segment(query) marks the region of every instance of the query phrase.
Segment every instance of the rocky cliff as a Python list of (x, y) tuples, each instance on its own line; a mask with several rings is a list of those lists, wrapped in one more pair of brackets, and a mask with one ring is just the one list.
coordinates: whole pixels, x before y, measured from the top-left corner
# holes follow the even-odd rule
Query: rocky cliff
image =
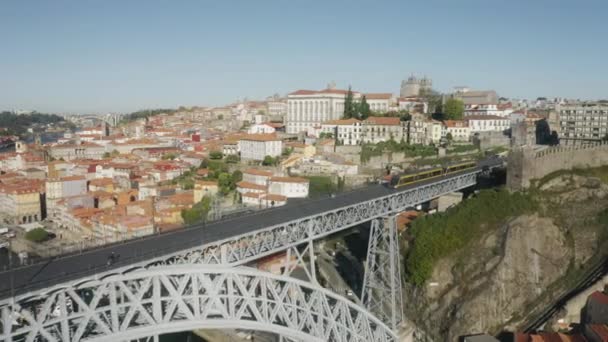
[(411, 319), (434, 341), (456, 341), (459, 336), (479, 332), (497, 333), (504, 329), (514, 329), (524, 321), (526, 314), (543, 307), (564, 290), (590, 258), (599, 252), (606, 229), (596, 218), (608, 207), (608, 186), (597, 178), (573, 175), (561, 175), (537, 187), (535, 197), (540, 204), (538, 212), (508, 219), (463, 249), (444, 258), (435, 264), (431, 278), (422, 286), (405, 285), (406, 316)]

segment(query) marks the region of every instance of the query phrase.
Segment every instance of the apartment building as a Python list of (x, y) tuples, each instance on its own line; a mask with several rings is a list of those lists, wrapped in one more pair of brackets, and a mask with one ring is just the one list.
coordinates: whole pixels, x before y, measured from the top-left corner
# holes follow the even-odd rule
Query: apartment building
[(357, 119), (352, 118), (348, 119), (332, 120), (325, 122), (321, 125), (321, 132), (326, 134), (330, 134), (344, 145), (359, 145), (361, 142), (362, 128), (361, 121)]
[(282, 141), (273, 134), (249, 134), (241, 137), (238, 143), (238, 147), (242, 159), (247, 160), (263, 160), (265, 156), (276, 157), (282, 155)]
[(309, 189), (309, 180), (305, 178), (295, 177), (271, 177), (269, 184), (269, 192), (272, 194), (278, 194), (284, 196), (288, 198), (304, 198), (308, 197)]
[(468, 124), (471, 133), (484, 132), (502, 132), (510, 128), (510, 119), (508, 118), (491, 115), (483, 115), (479, 116), (468, 116), (463, 119), (468, 122)]
[(40, 193), (41, 189), (41, 185), (37, 183), (32, 184), (13, 184), (0, 186), (0, 208), (2, 208), (3, 217), (5, 221), (16, 224), (30, 223), (39, 221), (43, 219)]
[[(348, 90), (335, 89), (330, 87), (321, 91), (311, 90), (298, 90), (287, 95), (287, 100), (286, 133), (295, 134), (301, 132), (305, 132), (315, 127), (320, 127), (323, 122), (341, 119), (344, 113), (344, 103)], [(362, 95), (358, 92), (353, 92), (353, 98), (358, 101)]]
[(400, 118), (396, 117), (377, 117), (371, 116), (362, 122), (362, 134), (361, 138), (364, 143), (376, 143), (391, 140), (399, 141), (407, 138), (405, 126), (401, 124)]
[(384, 113), (389, 111), (393, 105), (394, 101), (393, 95), (389, 93), (369, 93), (365, 95), (366, 100), (372, 112), (380, 113)]
[(463, 120), (446, 120), (444, 122), (442, 136), (446, 138), (449, 133), (452, 138), (452, 141), (459, 142), (464, 142), (469, 141), (470, 137), (471, 131), (468, 125), (468, 122)]
[(560, 140), (562, 143), (569, 144), (587, 142), (594, 142), (599, 141), (608, 134), (608, 103), (602, 102), (585, 102), (581, 103), (558, 105), (556, 109), (559, 116), (560, 133)]

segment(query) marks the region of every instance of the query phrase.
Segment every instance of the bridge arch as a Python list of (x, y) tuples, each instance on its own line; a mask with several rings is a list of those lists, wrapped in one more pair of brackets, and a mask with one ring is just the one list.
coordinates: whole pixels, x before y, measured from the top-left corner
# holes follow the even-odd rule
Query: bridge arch
[(311, 283), (243, 267), (232, 268), (192, 265), (171, 265), (138, 270), (124, 274), (113, 274), (72, 285), (64, 285), (0, 302), (0, 341), (31, 341), (38, 337), (50, 341), (106, 341), (129, 340), (171, 332), (210, 328), (234, 328), (271, 331), (296, 340), (313, 341), (331, 341), (392, 342), (398, 339), (387, 326), (364, 309), (342, 297)]

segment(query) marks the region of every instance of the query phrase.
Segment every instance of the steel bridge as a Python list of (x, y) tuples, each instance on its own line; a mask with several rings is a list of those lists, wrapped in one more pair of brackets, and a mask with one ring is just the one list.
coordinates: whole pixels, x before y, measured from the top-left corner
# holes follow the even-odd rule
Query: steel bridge
[[(159, 334), (151, 326), (158, 325), (166, 332), (205, 328), (244, 327), (275, 332), (293, 340), (318, 341), (395, 341), (395, 332), (402, 319), (400, 266), (394, 215), (402, 211), (446, 194), (473, 186), (483, 170), (501, 164), (494, 161), (482, 167), (422, 182), (399, 191), (378, 187), (359, 193), (353, 193), (319, 202), (315, 205), (300, 205), (283, 211), (295, 213), (292, 219), (286, 219), (281, 208), (261, 212), (265, 226), (258, 228), (255, 224), (256, 216), (238, 218), (205, 227), (210, 233), (201, 235), (201, 229), (189, 229), (168, 239), (161, 236), (93, 251), (49, 261), (45, 264), (0, 273), (0, 300), (2, 341), (63, 340), (130, 340)], [(321, 288), (316, 279), (314, 242), (329, 235), (372, 220), (362, 300), (367, 310)], [(305, 270), (311, 283), (303, 283), (288, 277), (293, 268), (286, 264), (283, 276), (275, 276), (241, 266), (279, 252), (287, 252), (287, 261), (293, 256)], [(128, 257), (111, 266), (104, 264), (109, 251), (119, 251)], [(229, 229), (235, 225), (252, 226), (238, 234)], [(78, 260), (96, 260), (95, 265), (82, 265)], [(150, 247), (149, 251), (136, 252), (141, 247)], [(161, 249), (154, 241), (168, 245)], [(180, 243), (172, 248), (171, 239)], [(25, 282), (38, 277), (43, 280)]]

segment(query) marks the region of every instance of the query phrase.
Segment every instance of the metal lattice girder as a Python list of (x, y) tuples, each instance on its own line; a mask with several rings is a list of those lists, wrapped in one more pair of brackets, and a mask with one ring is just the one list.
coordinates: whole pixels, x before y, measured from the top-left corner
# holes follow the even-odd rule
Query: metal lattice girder
[[(311, 240), (315, 240), (334, 233), (374, 219), (391, 215), (449, 193), (475, 185), (477, 176), (480, 171), (473, 171), (454, 177), (440, 180), (403, 191), (395, 192), (389, 195), (309, 216), (304, 217), (243, 235), (237, 236), (215, 243), (177, 252), (152, 261), (157, 263), (182, 264), (219, 264), (242, 265), (263, 257), (300, 245)], [(141, 265), (146, 266), (150, 261)]]
[(363, 305), (371, 312), (381, 319), (396, 331), (398, 324), (403, 320), (402, 286), (401, 279), (399, 245), (396, 224), (396, 216), (373, 220), (371, 226), (362, 294)]
[(0, 302), (0, 341), (121, 341), (134, 340), (166, 333), (199, 329), (231, 329), (264, 330), (300, 341), (381, 342), (397, 341), (396, 336), (384, 323), (365, 310), (344, 298), (313, 284), (248, 268), (232, 268), (189, 265), (157, 267), (124, 274), (116, 274), (67, 287), (57, 287), (30, 297), (17, 297)]

